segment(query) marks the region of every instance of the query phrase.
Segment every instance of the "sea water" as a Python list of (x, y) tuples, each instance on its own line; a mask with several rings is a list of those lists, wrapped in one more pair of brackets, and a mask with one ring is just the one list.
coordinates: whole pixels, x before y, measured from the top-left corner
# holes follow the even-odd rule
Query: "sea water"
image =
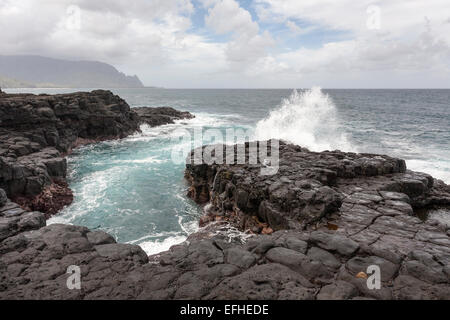
[[(280, 138), (316, 151), (340, 149), (346, 151), (380, 153), (405, 158), (408, 168), (428, 173), (450, 184), (450, 90), (322, 90), (318, 88), (303, 90), (222, 90), (162, 89), (145, 88), (141, 89), (112, 89), (132, 106), (170, 106), (180, 110), (186, 110), (196, 115), (195, 119), (178, 121), (174, 124), (153, 128), (142, 126), (142, 132), (121, 140), (111, 141), (82, 147), (74, 151), (68, 158), (68, 181), (75, 195), (74, 202), (47, 223), (69, 223), (105, 231), (113, 235), (117, 241), (138, 244), (149, 254), (157, 253), (168, 249), (171, 245), (184, 241), (189, 234), (196, 231), (201, 210), (193, 201), (186, 196), (187, 186), (184, 176), (185, 164), (173, 161), (172, 152), (176, 148), (188, 150), (195, 145), (182, 140), (183, 131), (190, 134), (197, 130), (238, 128), (251, 131), (254, 139)], [(91, 89), (26, 89), (29, 93), (58, 93), (76, 91), (85, 91)], [(11, 89), (7, 92), (20, 92), (24, 89)]]

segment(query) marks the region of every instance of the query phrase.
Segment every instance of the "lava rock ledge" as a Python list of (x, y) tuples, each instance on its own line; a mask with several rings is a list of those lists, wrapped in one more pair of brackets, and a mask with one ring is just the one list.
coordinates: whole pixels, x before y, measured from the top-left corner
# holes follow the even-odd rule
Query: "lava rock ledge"
[[(109, 234), (77, 226), (59, 225), (46, 226), (42, 213), (25, 211), (0, 193), (3, 205), (0, 209), (0, 299), (7, 299), (306, 299), (450, 299), (450, 231), (447, 223), (432, 218), (421, 220), (416, 214), (437, 206), (448, 213), (450, 205), (450, 186), (426, 174), (407, 170), (403, 160), (391, 157), (368, 154), (345, 153), (338, 151), (312, 152), (302, 147), (279, 142), (280, 162), (276, 175), (261, 176), (257, 174), (265, 162), (254, 165), (187, 163), (186, 176), (191, 184), (190, 195), (199, 202), (208, 203), (204, 227), (181, 244), (173, 246), (168, 251), (148, 257), (137, 245), (117, 244)], [(81, 267), (81, 290), (67, 289), (67, 268), (70, 264)], [(371, 265), (379, 266), (381, 274), (381, 289), (370, 289), (367, 285), (367, 268)], [(232, 233), (237, 228), (243, 232)]]

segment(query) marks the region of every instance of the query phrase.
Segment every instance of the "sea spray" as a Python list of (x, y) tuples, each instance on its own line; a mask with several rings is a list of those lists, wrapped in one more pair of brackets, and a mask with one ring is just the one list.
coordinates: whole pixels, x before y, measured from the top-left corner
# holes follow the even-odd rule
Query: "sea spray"
[(269, 116), (257, 123), (255, 131), (255, 137), (259, 140), (267, 140), (273, 138), (281, 139), (296, 144), (306, 147), (314, 151), (332, 150), (339, 149), (343, 151), (355, 151), (346, 137), (340, 128), (340, 123), (335, 105), (329, 96), (323, 93), (319, 87), (313, 87), (312, 89), (299, 92), (295, 89), (288, 99), (284, 99), (278, 108), (270, 112)]

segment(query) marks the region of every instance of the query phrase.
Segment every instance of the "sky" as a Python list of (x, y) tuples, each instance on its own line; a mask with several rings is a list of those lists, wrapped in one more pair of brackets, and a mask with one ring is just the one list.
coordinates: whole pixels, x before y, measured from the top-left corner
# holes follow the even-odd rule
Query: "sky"
[(450, 88), (450, 0), (382, 0), (376, 1), (358, 0), (132, 0), (0, 0), (0, 54), (32, 54), (74, 60), (96, 60), (110, 63), (126, 74), (139, 76), (145, 85), (172, 88), (308, 88), (314, 86), (326, 88)]

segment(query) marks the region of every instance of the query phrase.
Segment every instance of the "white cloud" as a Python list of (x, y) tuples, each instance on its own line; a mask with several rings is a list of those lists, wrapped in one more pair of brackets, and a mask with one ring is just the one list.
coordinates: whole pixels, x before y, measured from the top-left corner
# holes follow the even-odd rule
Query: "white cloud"
[[(289, 0), (258, 0), (258, 14), (267, 21), (286, 21), (287, 26), (294, 32), (301, 32), (291, 19), (301, 20), (313, 27), (331, 31), (343, 31), (347, 33), (346, 40), (328, 42), (314, 49), (304, 47), (279, 54), (275, 58), (291, 67), (288, 71), (304, 79), (310, 75), (327, 74), (332, 75), (350, 73), (364, 81), (355, 82), (354, 86), (364, 85), (363, 82), (371, 83), (371, 73), (383, 71), (387, 81), (380, 81), (379, 86), (385, 85), (391, 77), (398, 79), (399, 74), (409, 77), (412, 72), (421, 73), (425, 76), (448, 77), (450, 62), (450, 26), (443, 26), (450, 11), (449, 1), (436, 0), (426, 1), (422, 0), (402, 1), (378, 1), (380, 28), (368, 28), (367, 20), (374, 11), (366, 9), (375, 3), (371, 1), (342, 1), (318, 0), (313, 2)], [(425, 82), (415, 85), (426, 87), (431, 83)], [(397, 83), (397, 87), (403, 84)]]
[[(15, 1), (11, 0), (0, 0), (0, 41), (2, 45), (0, 54), (36, 54), (60, 58), (98, 60), (116, 65), (124, 71), (132, 74), (136, 73), (147, 83), (157, 85), (171, 85), (175, 71), (196, 73), (209, 72), (223, 68), (224, 53), (225, 49), (222, 44), (211, 42), (203, 36), (190, 33), (191, 23), (190, 16), (195, 8), (189, 0), (152, 0), (124, 1), (120, 0), (99, 1), (77, 0), (44, 0), (40, 1), (28, 0)], [(66, 10), (72, 6), (80, 8), (80, 28), (70, 28), (68, 23), (74, 18), (71, 12)], [(207, 65), (211, 60), (216, 62)]]
[[(113, 64), (129, 74), (137, 73), (147, 84), (174, 87), (225, 87), (248, 86), (254, 87), (305, 86), (317, 85), (328, 86), (383, 86), (392, 82), (392, 86), (438, 86), (443, 80), (450, 80), (450, 2), (446, 0), (363, 0), (359, 1), (345, 0), (338, 1), (330, 0), (301, 1), (295, 0), (254, 0), (250, 6), (256, 10), (257, 18), (236, 0), (161, 0), (96, 0), (0, 0), (0, 54), (36, 54), (61, 58), (98, 60)], [(380, 29), (367, 29), (368, 9), (371, 4), (380, 7)], [(67, 28), (73, 18), (67, 10), (73, 4), (81, 9), (80, 28)], [(196, 6), (201, 6), (204, 13), (205, 29), (196, 29), (192, 20)], [(308, 46), (305, 40), (316, 40), (314, 46)], [(331, 38), (338, 31), (341, 38)], [(283, 32), (276, 31), (283, 27)]]
[(252, 20), (250, 13), (246, 10), (240, 7), (238, 3), (234, 0), (223, 0), (216, 3), (213, 7), (208, 10), (208, 14), (205, 18), (205, 22), (208, 26), (213, 28), (217, 33), (222, 34), (230, 32), (235, 32), (241, 35), (251, 37), (256, 35), (259, 31), (259, 27), (257, 23)]
[(214, 2), (214, 6), (208, 9), (208, 14), (205, 18), (205, 24), (219, 34), (223, 34), (232, 33), (232, 40), (228, 42), (225, 51), (231, 71), (243, 70), (246, 75), (253, 75), (252, 70), (255, 70), (254, 65), (259, 63), (260, 59), (267, 58), (267, 48), (275, 44), (271, 36), (267, 31), (261, 33), (258, 23), (253, 20), (251, 14), (240, 6), (235, 0), (223, 0)]

